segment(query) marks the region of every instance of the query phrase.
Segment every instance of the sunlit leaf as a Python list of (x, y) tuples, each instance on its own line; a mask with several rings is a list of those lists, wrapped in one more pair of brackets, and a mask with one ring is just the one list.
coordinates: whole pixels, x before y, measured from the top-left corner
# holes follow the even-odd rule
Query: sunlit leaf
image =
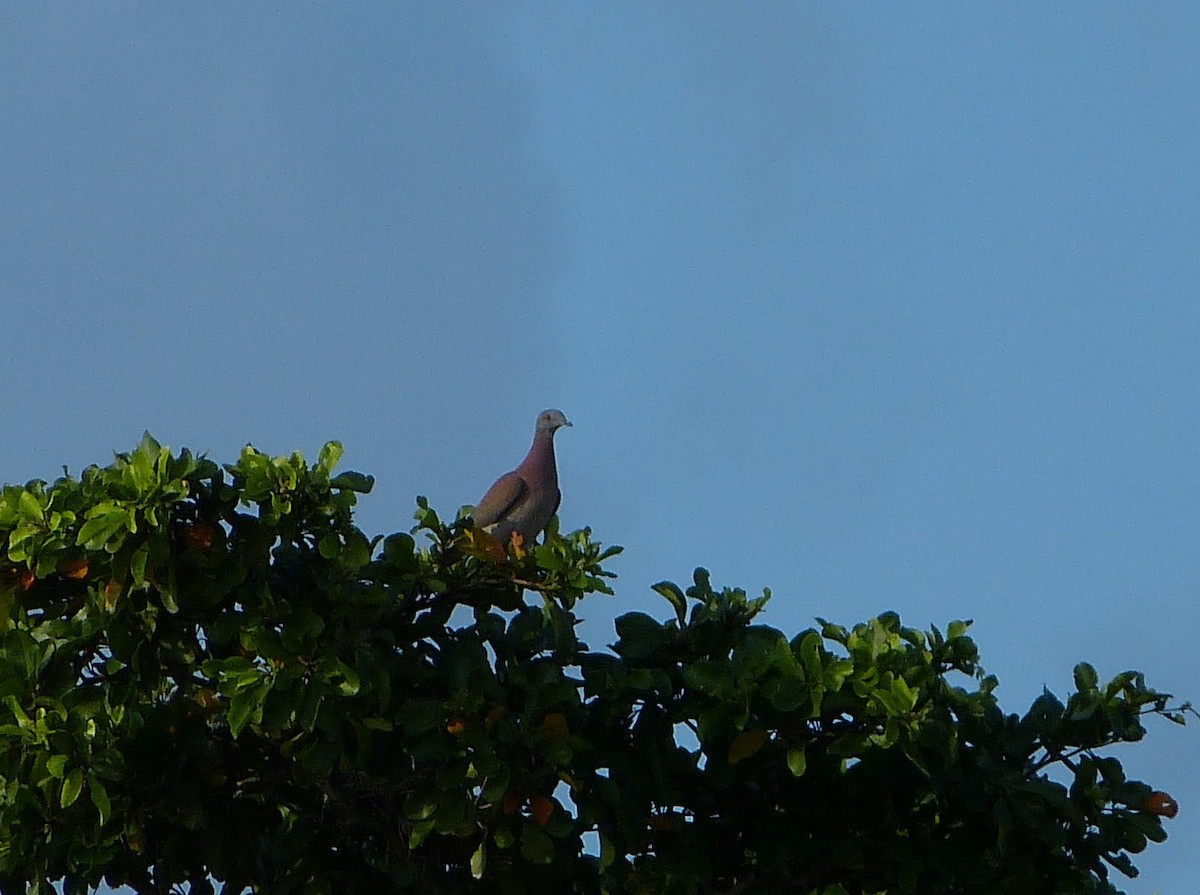
[(680, 625), (685, 624), (687, 608), (685, 595), (679, 587), (670, 581), (661, 581), (651, 587), (670, 602), (676, 614), (677, 619)]
[(82, 790), (84, 779), (84, 771), (80, 768), (74, 768), (66, 777), (63, 781), (61, 790), (60, 803), (61, 807), (66, 808), (73, 804), (79, 796)]
[(804, 746), (796, 746), (789, 749), (787, 753), (787, 764), (790, 771), (794, 777), (800, 777), (804, 775), (807, 765), (807, 758)]
[(478, 880), (483, 878), (487, 863), (487, 853), (486, 840), (483, 840), (472, 854), (470, 861), (470, 868), (472, 876)]
[(106, 790), (97, 777), (93, 774), (88, 774), (88, 789), (93, 803), (97, 810), (100, 824), (102, 827), (111, 815), (111, 804)]

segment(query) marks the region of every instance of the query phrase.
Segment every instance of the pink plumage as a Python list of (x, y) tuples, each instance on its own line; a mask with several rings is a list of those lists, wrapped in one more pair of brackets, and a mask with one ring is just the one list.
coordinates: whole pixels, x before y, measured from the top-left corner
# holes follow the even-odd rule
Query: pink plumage
[(533, 442), (527, 455), (516, 468), (497, 479), (476, 506), (473, 516), (475, 525), (487, 531), (503, 543), (509, 540), (513, 532), (520, 533), (525, 540), (530, 541), (543, 531), (557, 510), (561, 499), (554, 450), (554, 434), (560, 427), (572, 425), (559, 410), (550, 409), (541, 413), (537, 420)]

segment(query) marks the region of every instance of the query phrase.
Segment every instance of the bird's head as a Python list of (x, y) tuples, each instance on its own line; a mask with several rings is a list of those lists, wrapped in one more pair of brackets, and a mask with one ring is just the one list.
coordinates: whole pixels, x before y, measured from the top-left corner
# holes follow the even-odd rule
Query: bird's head
[(544, 411), (539, 415), (536, 427), (538, 431), (547, 431), (552, 433), (559, 428), (564, 426), (571, 427), (572, 423), (568, 421), (562, 411), (555, 409), (549, 409)]

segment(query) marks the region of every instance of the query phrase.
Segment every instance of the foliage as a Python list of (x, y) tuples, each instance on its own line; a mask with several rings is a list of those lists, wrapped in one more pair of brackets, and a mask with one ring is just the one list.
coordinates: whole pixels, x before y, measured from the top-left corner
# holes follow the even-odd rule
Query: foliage
[(1146, 713), (1183, 718), (1134, 671), (1101, 684), (1093, 667), (1080, 663), (1066, 704), (1047, 692), (1022, 716), (1002, 713), (963, 621), (921, 633), (890, 612), (848, 629), (828, 622), (792, 637), (753, 622), (767, 598), (713, 587), (702, 569), (686, 592), (666, 581), (655, 588), (675, 610), (668, 622), (636, 612), (617, 619), (615, 653), (591, 651), (576, 635), (575, 603), (590, 593), (610, 593), (602, 563), (620, 550), (600, 548), (587, 529), (506, 550), (463, 518), (447, 525), (420, 499), (417, 532), (370, 540), (353, 525), (352, 510), (372, 479), (334, 470), (342, 448), (331, 442), (311, 467), (298, 455), (271, 459), (249, 447), (229, 467), (162, 447), (147, 435), (136, 450), (75, 477), (4, 488), (0, 505), (0, 888), (45, 893), (61, 878), (69, 894), (106, 882), (149, 893), (189, 887), (194, 892), (375, 892), (908, 893), (1114, 892), (1107, 870), (1134, 873), (1129, 856), (1162, 839), (1175, 802), (1125, 775), (1105, 746), (1141, 739)]

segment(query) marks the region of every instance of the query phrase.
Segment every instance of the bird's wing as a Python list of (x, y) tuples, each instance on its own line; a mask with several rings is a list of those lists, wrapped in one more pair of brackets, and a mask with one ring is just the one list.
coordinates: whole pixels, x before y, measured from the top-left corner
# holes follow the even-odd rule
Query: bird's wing
[(506, 516), (525, 496), (528, 489), (524, 480), (515, 470), (500, 476), (476, 506), (473, 515), (475, 526), (482, 528), (492, 524)]

